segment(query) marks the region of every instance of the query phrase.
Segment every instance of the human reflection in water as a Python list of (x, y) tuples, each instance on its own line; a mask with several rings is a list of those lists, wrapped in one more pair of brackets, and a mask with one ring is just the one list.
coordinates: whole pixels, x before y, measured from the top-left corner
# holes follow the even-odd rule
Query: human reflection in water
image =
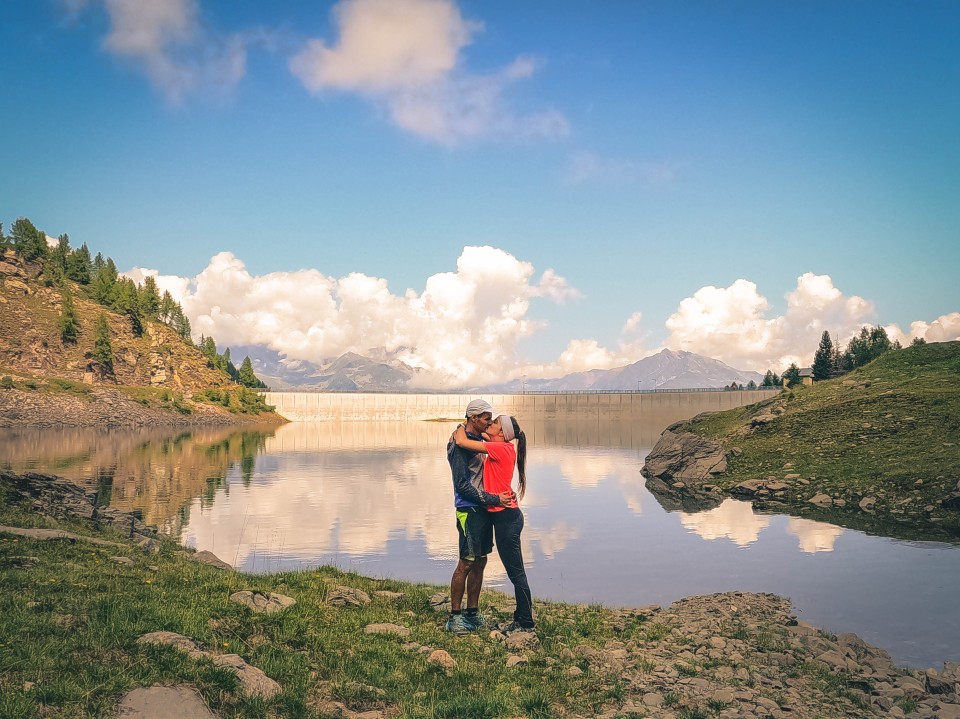
[[(483, 483), (484, 455), (461, 447), (450, 437), (447, 448), (447, 455), (452, 474), (459, 541), (459, 561), (451, 580), (451, 615), (446, 624), (446, 629), (459, 635), (482, 628), (484, 621), (478, 610), (479, 598), (487, 556), (492, 549), (493, 539), (491, 516), (486, 510), (489, 506), (508, 506), (516, 499), (511, 491), (495, 494), (485, 491)], [(466, 423), (457, 429), (469, 434), (471, 439), (479, 441), (493, 420), (493, 409), (485, 400), (477, 399), (466, 405)], [(467, 600), (466, 612), (461, 608), (465, 592)]]
[[(525, 571), (521, 548), (521, 534), (524, 524), (524, 517), (516, 501), (524, 496), (526, 485), (526, 437), (515, 418), (502, 413), (488, 428), (483, 442), (471, 440), (461, 425), (453, 436), (459, 447), (485, 454), (483, 473), (484, 488), (491, 493), (511, 492), (515, 466), (518, 471), (518, 487), (515, 500), (504, 506), (492, 506), (487, 508), (492, 520), (498, 554), (515, 590), (516, 608), (513, 622), (502, 630), (507, 633), (515, 631), (532, 631), (535, 626), (532, 610), (532, 597)], [(516, 449), (513, 444), (515, 438), (517, 442)]]

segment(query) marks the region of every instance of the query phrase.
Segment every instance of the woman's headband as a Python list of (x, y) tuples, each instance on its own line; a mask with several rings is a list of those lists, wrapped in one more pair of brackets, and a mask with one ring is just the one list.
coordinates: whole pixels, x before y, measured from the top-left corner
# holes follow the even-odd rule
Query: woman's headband
[(516, 436), (515, 426), (512, 419), (509, 415), (504, 414), (499, 416), (500, 423), (504, 438), (507, 441), (512, 441)]

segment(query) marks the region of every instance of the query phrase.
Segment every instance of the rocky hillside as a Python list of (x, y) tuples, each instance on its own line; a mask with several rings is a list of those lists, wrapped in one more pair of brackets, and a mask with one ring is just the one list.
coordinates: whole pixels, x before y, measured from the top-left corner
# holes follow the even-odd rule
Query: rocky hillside
[[(0, 426), (35, 424), (120, 424), (127, 425), (195, 421), (225, 423), (236, 417), (222, 402), (218, 405), (208, 401), (239, 389), (223, 371), (212, 368), (197, 348), (186, 343), (165, 323), (145, 320), (142, 336), (135, 336), (128, 319), (88, 299), (82, 287), (65, 279), (64, 284), (72, 294), (79, 326), (76, 342), (62, 342), (59, 323), (63, 302), (63, 289), (43, 283), (40, 264), (25, 263), (10, 249), (0, 256), (0, 383)], [(111, 372), (94, 360), (95, 325), (100, 314), (106, 315), (114, 358)]]
[(843, 377), (791, 390), (764, 402), (724, 412), (705, 414), (670, 427), (647, 457), (644, 469), (649, 488), (671, 506), (708, 507), (729, 495), (752, 500), (758, 508), (814, 517), (887, 535), (917, 538), (960, 538), (960, 342), (926, 344), (891, 352)]

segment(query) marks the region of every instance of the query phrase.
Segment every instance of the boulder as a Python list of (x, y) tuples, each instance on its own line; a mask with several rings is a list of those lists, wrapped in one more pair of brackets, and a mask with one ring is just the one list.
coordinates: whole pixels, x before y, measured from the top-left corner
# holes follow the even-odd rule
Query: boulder
[(179, 554), (192, 561), (225, 570), (233, 570), (232, 566), (221, 560), (215, 554), (206, 550), (196, 552), (183, 552)]
[(647, 456), (643, 470), (644, 476), (676, 481), (681, 480), (688, 483), (701, 483), (727, 470), (726, 453), (721, 445), (715, 441), (690, 432), (668, 429), (661, 436), (654, 447)]
[(411, 634), (411, 630), (406, 627), (390, 623), (368, 624), (363, 631), (368, 634), (384, 634), (393, 635), (401, 637), (406, 637)]
[(270, 614), (281, 611), (297, 603), (295, 599), (284, 595), (267, 592), (266, 593), (250, 590), (242, 590), (231, 595), (230, 600), (248, 607), (255, 613), (261, 613)]
[(335, 606), (362, 606), (370, 603), (371, 599), (367, 593), (361, 590), (355, 588), (343, 586), (336, 586), (329, 591), (327, 598), (327, 602)]
[(120, 699), (116, 711), (116, 718), (121, 719), (214, 719), (214, 715), (194, 688), (186, 685), (178, 686), (155, 686), (138, 688), (129, 692)]
[(266, 675), (262, 670), (249, 664), (241, 657), (235, 654), (225, 654), (221, 655), (209, 655), (215, 665), (224, 667), (234, 672), (237, 676), (242, 688), (242, 693), (246, 696), (258, 696), (268, 699), (272, 698), (282, 691), (281, 687), (277, 682)]
[(437, 665), (446, 670), (449, 671), (455, 668), (458, 665), (451, 655), (445, 650), (438, 649), (431, 652), (427, 659), (429, 663)]

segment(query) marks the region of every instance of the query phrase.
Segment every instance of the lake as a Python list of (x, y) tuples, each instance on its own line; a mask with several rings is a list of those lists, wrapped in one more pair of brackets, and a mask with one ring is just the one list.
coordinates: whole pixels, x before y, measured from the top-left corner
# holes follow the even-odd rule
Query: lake
[[(920, 668), (960, 660), (960, 546), (936, 542), (900, 541), (800, 518), (754, 513), (749, 503), (727, 500), (712, 510), (696, 513), (666, 512), (644, 486), (642, 461), (666, 423), (652, 416), (636, 422), (558, 422), (524, 425), (530, 443), (523, 551), (534, 596), (570, 602), (598, 602), (613, 606), (666, 605), (683, 596), (735, 590), (777, 593), (791, 598), (799, 618), (835, 632), (850, 631), (889, 651), (897, 662)], [(189, 546), (206, 549), (245, 572), (276, 572), (330, 564), (372, 576), (447, 584), (456, 560), (456, 533), (445, 444), (454, 424), (419, 420), (293, 424), (263, 429), (115, 430), (0, 430), (0, 464), (15, 471), (33, 470), (60, 474), (99, 490), (101, 501), (125, 510), (140, 509), (146, 521)], [(502, 568), (494, 554), (486, 572), (486, 586), (511, 591)]]

